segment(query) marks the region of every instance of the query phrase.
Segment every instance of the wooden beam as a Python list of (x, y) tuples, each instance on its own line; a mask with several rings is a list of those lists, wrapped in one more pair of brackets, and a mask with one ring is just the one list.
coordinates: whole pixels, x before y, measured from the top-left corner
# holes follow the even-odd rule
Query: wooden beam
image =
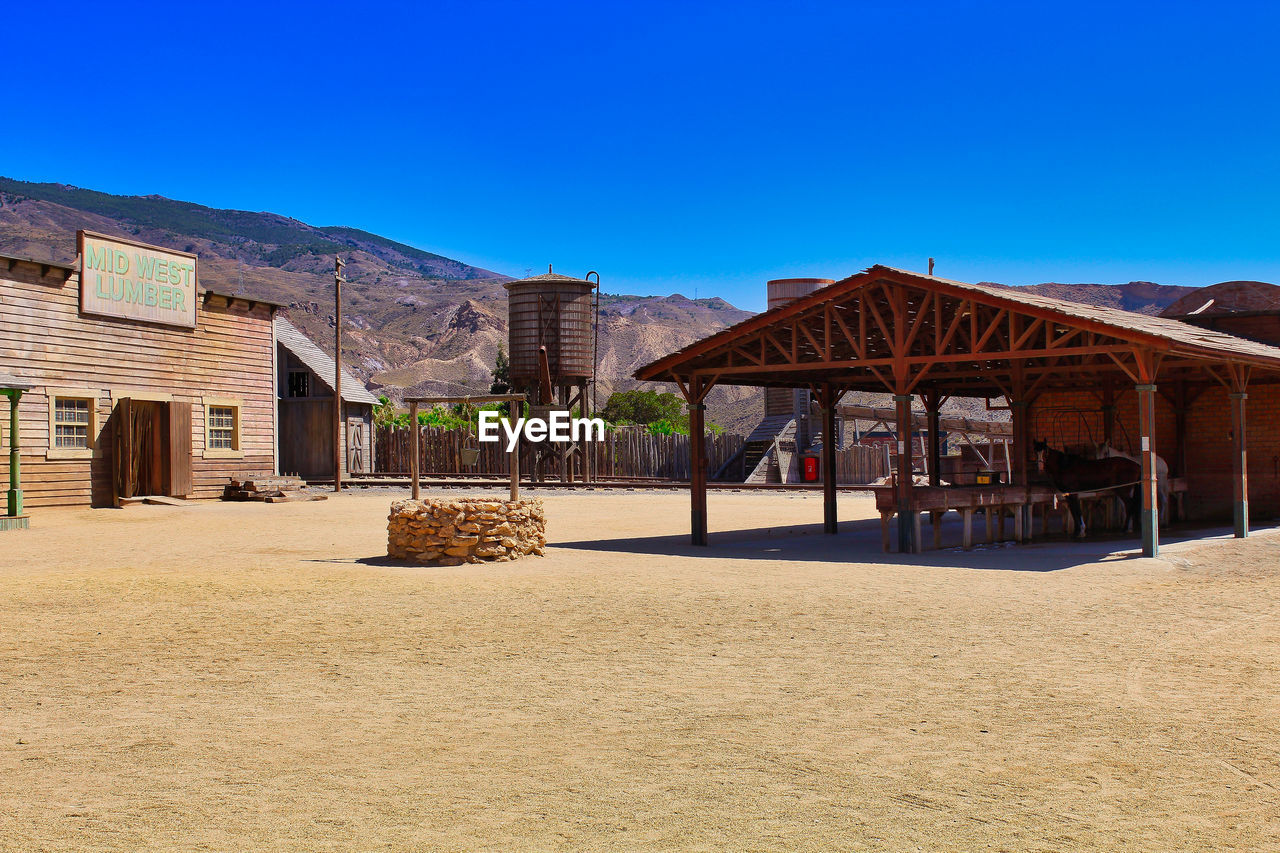
[(898, 551), (903, 554), (917, 553), (919, 545), (915, 534), (916, 520), (913, 505), (914, 480), (913, 475), (911, 435), (912, 431), (911, 396), (907, 394), (894, 394), (896, 408), (897, 492), (898, 537)]
[(769, 375), (781, 372), (800, 372), (812, 370), (842, 370), (879, 367), (893, 367), (900, 364), (911, 366), (929, 364), (979, 363), (1009, 360), (1014, 357), (1025, 359), (1055, 356), (1084, 355), (1100, 352), (1104, 354), (1131, 353), (1132, 349), (1122, 346), (1069, 348), (1062, 350), (1031, 350), (1020, 353), (997, 352), (961, 353), (868, 359), (840, 359), (829, 361), (771, 364), (762, 367), (748, 366), (694, 368), (692, 375), (707, 375), (718, 374), (728, 376), (757, 373)]
[(1240, 390), (1229, 393), (1232, 423), (1233, 502), (1234, 534), (1237, 538), (1246, 538), (1249, 534), (1249, 499), (1246, 421), (1246, 408), (1247, 392)]
[(1157, 557), (1159, 550), (1158, 488), (1157, 480), (1155, 442), (1155, 405), (1156, 385), (1148, 383), (1140, 383), (1135, 386), (1138, 398), (1141, 476), (1140, 488), (1141, 494), (1140, 528), (1143, 545), (1143, 555), (1147, 557)]
[(694, 546), (704, 547), (708, 545), (707, 512), (707, 463), (705, 451), (705, 428), (704, 417), (705, 405), (700, 400), (705, 394), (701, 388), (702, 380), (696, 377), (691, 384), (691, 396), (699, 402), (689, 402), (690, 467), (691, 475), (690, 489), (691, 497), (691, 541)]
[(823, 383), (821, 390), (823, 429), (822, 464), (824, 505), (824, 534), (835, 535), (838, 531), (837, 497), (836, 446), (836, 393), (831, 383)]
[(411, 498), (417, 501), (420, 497), (419, 471), (420, 467), (419, 457), (420, 453), (420, 426), (418, 422), (418, 402), (410, 399), (410, 410), (411, 458), (410, 462), (411, 480)]

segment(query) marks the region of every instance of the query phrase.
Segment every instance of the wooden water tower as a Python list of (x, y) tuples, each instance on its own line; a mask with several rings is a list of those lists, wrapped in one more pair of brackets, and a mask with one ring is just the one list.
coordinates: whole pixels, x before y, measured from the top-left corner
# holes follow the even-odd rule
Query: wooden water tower
[[(549, 264), (548, 273), (504, 284), (508, 294), (510, 379), (513, 390), (527, 393), (538, 411), (579, 409), (580, 417), (589, 417), (591, 408), (587, 387), (594, 380), (596, 351), (596, 322), (598, 309), (598, 273), (594, 282), (589, 277), (579, 279), (554, 273)], [(561, 480), (572, 481), (575, 462), (584, 479), (591, 479), (585, 447), (561, 444), (552, 446), (559, 450)]]

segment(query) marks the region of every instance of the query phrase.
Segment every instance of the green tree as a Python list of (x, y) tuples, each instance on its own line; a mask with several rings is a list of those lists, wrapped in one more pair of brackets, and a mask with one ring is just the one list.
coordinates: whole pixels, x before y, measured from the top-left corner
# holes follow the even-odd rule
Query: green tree
[(490, 388), (490, 394), (505, 394), (511, 392), (510, 377), (510, 368), (509, 359), (501, 343), (498, 348), (495, 365), (492, 371), (492, 380)]
[(394, 423), (396, 419), (395, 408), (388, 396), (384, 395), (380, 395), (378, 399), (378, 404), (374, 406), (373, 415), (375, 424), (383, 426), (388, 426)]
[[(501, 343), (499, 343), (494, 367), (491, 373), (492, 379), (490, 390), (490, 394), (506, 394), (512, 391), (510, 380), (510, 366), (509, 359)], [(511, 403), (498, 404), (497, 409), (503, 417), (510, 417)]]
[(647, 425), (662, 421), (668, 421), (678, 431), (687, 431), (688, 423), (688, 415), (682, 400), (673, 393), (636, 389), (636, 390), (612, 393), (600, 415), (610, 423)]

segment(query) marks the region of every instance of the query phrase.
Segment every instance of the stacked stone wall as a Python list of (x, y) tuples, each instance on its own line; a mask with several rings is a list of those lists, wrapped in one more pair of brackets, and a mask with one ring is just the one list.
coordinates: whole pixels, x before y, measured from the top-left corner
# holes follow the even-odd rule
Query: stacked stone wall
[(487, 561), (506, 561), (529, 555), (542, 555), (545, 544), (545, 516), (542, 501), (538, 499), (496, 500), (477, 498), (446, 499), (434, 498), (423, 500), (403, 500), (392, 503), (388, 526), (388, 557), (428, 564), (449, 566)]

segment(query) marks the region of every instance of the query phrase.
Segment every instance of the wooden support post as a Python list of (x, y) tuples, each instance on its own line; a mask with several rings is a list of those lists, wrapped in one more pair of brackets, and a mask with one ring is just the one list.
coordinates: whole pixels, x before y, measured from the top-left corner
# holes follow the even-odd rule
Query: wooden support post
[(705, 449), (705, 430), (704, 417), (705, 405), (702, 401), (702, 380), (696, 378), (691, 382), (690, 389), (694, 401), (689, 402), (690, 426), (691, 518), (691, 541), (694, 546), (708, 546), (707, 513), (707, 463)]
[(410, 403), (410, 428), (411, 444), (410, 463), (411, 485), (411, 496), (412, 500), (418, 500), (420, 496), (419, 474), (420, 468), (419, 458), (420, 450), (420, 426), (418, 422), (418, 403), (415, 401)]
[(941, 459), (940, 399), (936, 393), (925, 396), (926, 409), (928, 426), (928, 466), (929, 482), (931, 486), (939, 486), (941, 478), (940, 473)]
[(962, 538), (962, 546), (963, 550), (968, 551), (972, 549), (972, 524), (974, 509), (967, 507), (962, 510), (962, 523), (963, 527)]
[(1236, 538), (1245, 538), (1249, 535), (1248, 498), (1247, 444), (1246, 427), (1246, 407), (1247, 393), (1240, 391), (1230, 394), (1233, 444), (1232, 460), (1233, 466), (1233, 496), (1234, 534)]
[[(1007, 456), (1010, 480), (1013, 485), (1026, 487), (1029, 481), (1028, 462), (1030, 444), (1028, 411), (1029, 403), (1026, 399), (1009, 400), (1012, 420), (1013, 445), (1011, 458)], [(1030, 507), (1028, 503), (1013, 506), (1013, 512), (1018, 518), (1014, 528), (1019, 542), (1031, 539), (1031, 530)], [(1010, 450), (1006, 442), (1006, 454)]]
[(516, 446), (509, 454), (510, 500), (515, 501), (519, 499), (520, 456), (521, 447), (518, 441)]
[(1115, 400), (1115, 388), (1108, 380), (1103, 389), (1103, 402), (1102, 406), (1103, 428), (1102, 441), (1108, 445), (1114, 447), (1114, 438), (1117, 407)]
[(1175, 419), (1175, 452), (1170, 463), (1170, 477), (1186, 477), (1186, 471), (1187, 415), (1189, 406), (1189, 392), (1186, 381), (1178, 381), (1172, 402)]
[(334, 405), (333, 439), (334, 445), (334, 492), (341, 492), (342, 484), (342, 461), (344, 453), (343, 439), (342, 364), (342, 292), (341, 287), (344, 280), (342, 275), (344, 263), (339, 257), (335, 257), (334, 279), (335, 283), (335, 344), (333, 397)]
[[(580, 440), (577, 444), (581, 461), (580, 471), (582, 480), (589, 483), (597, 480), (595, 468), (595, 454), (591, 440), (587, 437)], [(579, 386), (579, 416), (585, 419), (592, 417), (595, 413), (589, 409), (590, 400), (587, 389), (587, 384), (584, 380)]]
[(20, 447), (19, 402), (23, 392), (19, 389), (6, 389), (5, 393), (9, 400), (10, 422), (9, 489), (7, 495), (7, 516), (15, 518), (23, 515), (24, 511), (20, 469)]
[(911, 435), (912, 430), (911, 403), (912, 397), (908, 394), (895, 394), (893, 397), (896, 407), (897, 448), (898, 460), (897, 468), (898, 540), (899, 553), (916, 553), (918, 549), (917, 524), (918, 519), (914, 519), (912, 448)]
[(1154, 557), (1158, 555), (1159, 543), (1158, 495), (1155, 444), (1155, 406), (1156, 386), (1152, 384), (1137, 384), (1136, 389), (1138, 398), (1139, 414), (1141, 477), (1140, 489), (1142, 497), (1140, 515), (1144, 557)]
[(819, 401), (822, 406), (822, 432), (823, 438), (822, 461), (824, 512), (824, 534), (835, 535), (838, 531), (837, 503), (836, 448), (836, 397), (838, 393), (830, 383), (824, 383), (820, 390)]

